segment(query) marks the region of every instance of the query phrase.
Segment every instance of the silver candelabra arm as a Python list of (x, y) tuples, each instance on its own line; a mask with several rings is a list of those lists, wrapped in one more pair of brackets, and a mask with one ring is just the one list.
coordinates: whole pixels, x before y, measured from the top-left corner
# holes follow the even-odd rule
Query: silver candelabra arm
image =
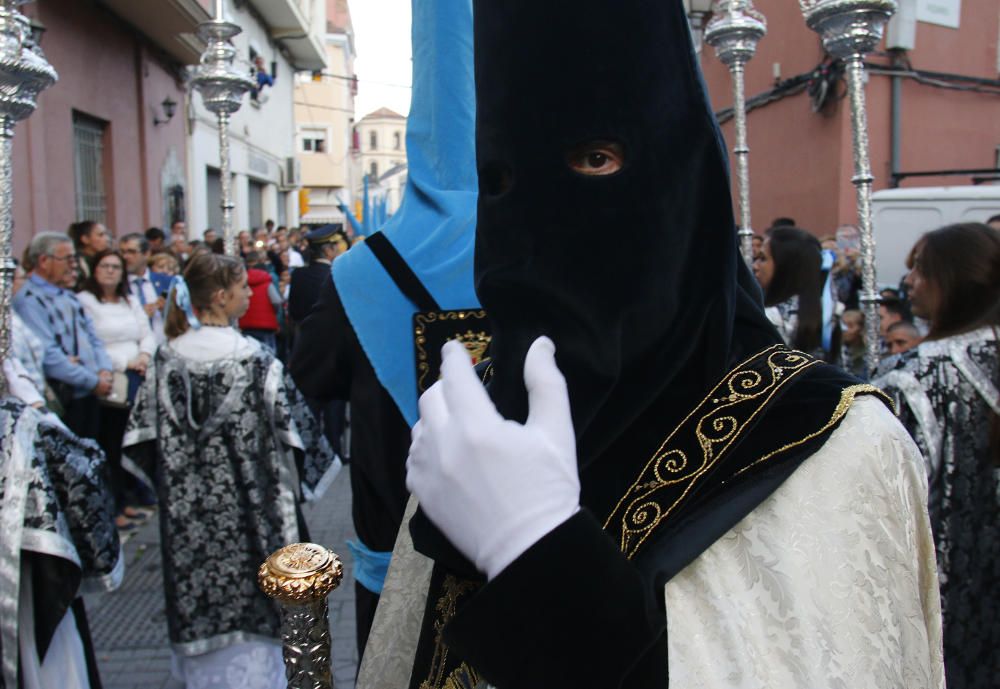
[(741, 252), (748, 266), (753, 266), (752, 241), (753, 235), (750, 204), (749, 150), (747, 135), (744, 76), (746, 63), (754, 56), (758, 42), (766, 33), (766, 21), (763, 15), (753, 7), (751, 0), (717, 0), (713, 7), (713, 16), (705, 27), (704, 40), (715, 49), (717, 56), (730, 70), (732, 81), (735, 141), (733, 148), (736, 168), (739, 214), (739, 238)]
[(198, 25), (197, 34), (207, 45), (193, 74), (192, 87), (201, 93), (205, 108), (216, 115), (219, 135), (221, 191), (222, 229), (226, 255), (238, 255), (232, 217), (233, 208), (230, 178), (229, 124), (230, 116), (240, 109), (244, 95), (255, 86), (249, 64), (237, 58), (237, 51), (231, 39), (242, 32), (240, 26), (223, 20), (223, 0), (215, 0), (215, 19)]
[(871, 376), (878, 367), (880, 352), (880, 337), (874, 237), (872, 223), (871, 197), (874, 178), (871, 170), (864, 84), (864, 56), (876, 48), (881, 40), (886, 23), (898, 7), (895, 0), (798, 0), (807, 25), (821, 36), (823, 46), (832, 57), (844, 60), (850, 101), (854, 165), (853, 183), (855, 187), (862, 260), (862, 289), (860, 300), (865, 313), (866, 331), (866, 369)]
[[(0, 361), (6, 360), (9, 354), (11, 337), (11, 310), (15, 265), (12, 255), (13, 206), (13, 186), (12, 159), (14, 128), (16, 122), (27, 118), (34, 112), (39, 94), (57, 81), (57, 74), (31, 39), (29, 22), (17, 9), (18, 1), (4, 0), (0, 6)], [(7, 383), (0, 368), (0, 393), (6, 393)]]

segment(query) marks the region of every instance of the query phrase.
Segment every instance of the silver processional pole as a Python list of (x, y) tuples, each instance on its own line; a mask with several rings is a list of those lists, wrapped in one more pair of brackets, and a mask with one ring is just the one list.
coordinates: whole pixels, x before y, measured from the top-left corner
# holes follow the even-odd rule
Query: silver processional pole
[(249, 65), (242, 71), (238, 66), (237, 51), (230, 40), (243, 31), (237, 24), (223, 21), (223, 0), (214, 0), (214, 20), (200, 24), (197, 29), (197, 34), (206, 44), (206, 48), (195, 71), (192, 84), (201, 94), (205, 108), (217, 116), (219, 137), (222, 225), (225, 253), (231, 256), (238, 255), (232, 217), (233, 207), (230, 174), (229, 123), (231, 114), (240, 109), (244, 94), (253, 88), (256, 83), (251, 79)]
[[(56, 82), (58, 75), (47, 61), (33, 37), (28, 19), (17, 10), (18, 0), (2, 0), (0, 7), (0, 361), (5, 361), (9, 355), (12, 335), (11, 310), (15, 264), (12, 255), (13, 206), (13, 140), (15, 123), (31, 115), (35, 109), (39, 93)], [(0, 393), (7, 393), (7, 382), (0, 367)]]
[(739, 206), (739, 236), (741, 252), (748, 266), (752, 266), (753, 259), (749, 180), (749, 172), (744, 73), (746, 63), (754, 56), (758, 42), (766, 33), (766, 22), (764, 16), (754, 8), (751, 0), (717, 0), (713, 6), (713, 15), (704, 30), (704, 40), (714, 48), (719, 59), (728, 67), (732, 78), (735, 142), (733, 149), (736, 165)]
[(331, 664), (331, 639), (329, 630), (327, 597), (340, 584), (343, 572), (342, 563), (334, 553), (321, 546), (310, 543), (294, 543), (275, 551), (261, 566), (258, 573), (258, 582), (262, 590), (279, 604), (284, 658), (288, 689), (333, 689)]
[(864, 86), (864, 56), (875, 48), (881, 40), (886, 23), (897, 8), (896, 0), (798, 0), (807, 25), (821, 36), (824, 48), (832, 57), (844, 60), (850, 101), (853, 142), (854, 172), (852, 181), (855, 186), (860, 233), (862, 266), (862, 289), (860, 301), (864, 308), (866, 327), (866, 348), (865, 361), (868, 374), (873, 376), (879, 363), (880, 338), (875, 260), (875, 245), (873, 235), (871, 201), (873, 178), (870, 162), (868, 132)]

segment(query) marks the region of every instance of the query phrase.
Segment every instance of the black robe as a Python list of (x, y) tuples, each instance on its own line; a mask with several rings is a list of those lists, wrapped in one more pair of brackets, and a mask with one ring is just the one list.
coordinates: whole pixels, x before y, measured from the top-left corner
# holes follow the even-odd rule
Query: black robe
[[(320, 295), (309, 316), (300, 324), (295, 348), (290, 364), (290, 371), (300, 390), (308, 397), (322, 401), (343, 399), (350, 402), (351, 416), (350, 454), (351, 460), (352, 517), (356, 534), (365, 546), (377, 552), (391, 552), (401, 522), (408, 495), (405, 483), (405, 462), (409, 448), (410, 430), (390, 395), (380, 383), (351, 326), (327, 267)], [(357, 585), (359, 651), (364, 648), (377, 603), (377, 595)]]

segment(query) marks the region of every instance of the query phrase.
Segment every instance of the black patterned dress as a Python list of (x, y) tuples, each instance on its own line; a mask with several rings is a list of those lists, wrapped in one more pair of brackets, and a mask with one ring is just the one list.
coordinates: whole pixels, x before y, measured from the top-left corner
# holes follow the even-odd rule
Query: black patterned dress
[(297, 503), (320, 493), (340, 465), (297, 390), (285, 374), (281, 363), (269, 352), (259, 346), (208, 362), (183, 357), (168, 344), (160, 347), (154, 359), (154, 370), (139, 391), (124, 437), (123, 466), (157, 489), (160, 506), (161, 544), (169, 634), (175, 652), (181, 656), (194, 656), (222, 649), (237, 643), (279, 639), (279, 620), (272, 602), (257, 588), (257, 568), (276, 548), (305, 539)]
[(1000, 496), (997, 470), (990, 447), (990, 432), (1000, 412), (998, 340), (996, 328), (987, 327), (941, 340), (925, 342), (900, 359), (895, 368), (874, 382), (895, 397), (900, 418), (920, 448), (927, 464), (930, 494), (928, 504), (936, 543), (944, 627), (944, 656), (948, 689), (994, 689), (1000, 676)]
[(38, 669), (19, 666), (18, 641), (32, 627), (38, 659), (42, 659), (55, 635), (63, 632), (62, 619), (73, 613), (85, 650), (88, 668), (57, 667), (67, 682), (89, 678), (91, 686), (100, 685), (79, 597), (79, 593), (114, 590), (122, 580), (124, 565), (117, 531), (114, 525), (114, 503), (104, 477), (104, 455), (95, 442), (74, 437), (58, 420), (8, 396), (0, 400), (0, 589), (0, 689), (19, 687), (17, 678)]

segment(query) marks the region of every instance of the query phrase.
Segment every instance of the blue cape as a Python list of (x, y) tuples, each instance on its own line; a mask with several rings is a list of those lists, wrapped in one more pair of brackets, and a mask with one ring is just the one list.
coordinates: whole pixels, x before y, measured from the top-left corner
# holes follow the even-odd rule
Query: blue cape
[[(477, 185), (475, 139), (475, 102), (471, 0), (412, 0), (413, 86), (406, 136), (408, 179), (400, 209), (380, 228), (443, 309), (479, 308), (473, 284), (473, 256), (476, 221)], [(411, 426), (418, 418), (412, 315), (418, 309), (398, 289), (367, 246), (362, 242), (335, 260), (332, 269), (333, 279), (349, 319), (378, 378)]]

